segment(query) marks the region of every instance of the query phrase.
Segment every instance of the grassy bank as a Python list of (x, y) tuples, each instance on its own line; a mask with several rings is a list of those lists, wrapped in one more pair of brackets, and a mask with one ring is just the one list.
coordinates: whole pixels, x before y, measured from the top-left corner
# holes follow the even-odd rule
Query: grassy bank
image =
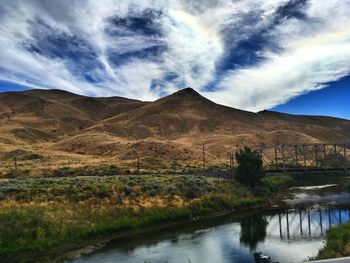
[(192, 176), (143, 175), (143, 176), (78, 177), (15, 179), (7, 179), (0, 181), (0, 259), (19, 258), (25, 259), (27, 254), (40, 253), (62, 245), (78, 243), (83, 240), (107, 236), (114, 233), (167, 222), (181, 221), (210, 215), (218, 212), (264, 204), (266, 196), (291, 181), (287, 179), (271, 178), (264, 180), (257, 193), (253, 194), (250, 190), (237, 183)]
[(343, 224), (335, 227), (329, 230), (327, 236), (326, 243), (325, 247), (321, 249), (317, 257), (317, 259), (323, 259), (334, 258), (345, 257), (350, 256), (350, 222)]

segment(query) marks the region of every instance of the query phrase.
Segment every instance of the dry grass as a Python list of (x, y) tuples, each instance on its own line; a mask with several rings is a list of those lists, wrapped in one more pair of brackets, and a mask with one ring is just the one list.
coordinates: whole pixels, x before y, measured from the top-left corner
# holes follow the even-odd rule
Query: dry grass
[(119, 98), (91, 98), (77, 95), (62, 91), (42, 91), (35, 90), (17, 93), (0, 93), (0, 173), (13, 167), (12, 161), (1, 156), (17, 150), (29, 151), (44, 157), (40, 161), (20, 162), (21, 169), (30, 169), (34, 175), (45, 169), (54, 169), (64, 166), (102, 165), (110, 162), (134, 170), (138, 156), (143, 158), (142, 164), (145, 168), (154, 170), (168, 168), (175, 162), (185, 166), (200, 166), (202, 161), (201, 145), (206, 144), (206, 159), (209, 166), (228, 162), (228, 153), (244, 146), (256, 147), (279, 143), (292, 143), (345, 142), (350, 136), (350, 121), (333, 118), (289, 115), (270, 112), (264, 112), (256, 114), (218, 105), (208, 100), (191, 90), (184, 90), (157, 101), (149, 103)]
[(249, 191), (240, 185), (222, 181), (184, 176), (163, 176), (150, 175), (146, 176), (129, 176), (95, 177), (12, 179), (0, 180), (0, 259), (9, 258), (13, 260), (15, 256), (24, 256), (29, 252), (41, 252), (56, 246), (65, 245), (75, 243), (91, 238), (108, 235), (116, 232), (164, 222), (184, 220), (242, 206), (246, 206), (259, 203), (260, 199), (254, 197)]

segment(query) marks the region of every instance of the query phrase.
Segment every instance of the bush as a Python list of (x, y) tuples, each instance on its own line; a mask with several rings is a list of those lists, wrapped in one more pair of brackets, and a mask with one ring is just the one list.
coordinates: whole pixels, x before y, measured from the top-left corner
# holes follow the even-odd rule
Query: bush
[(17, 169), (18, 170), (14, 169), (10, 169), (12, 170), (7, 171), (4, 176), (6, 178), (13, 178), (24, 177), (28, 177), (30, 175), (31, 171), (28, 169), (23, 170)]
[(149, 195), (153, 197), (157, 196), (158, 193), (157, 190), (153, 189), (149, 192)]
[(328, 230), (326, 243), (325, 247), (320, 250), (317, 259), (325, 259), (332, 258), (345, 257), (350, 256), (350, 224), (349, 222), (345, 223), (346, 224), (336, 226), (336, 227), (329, 230)]
[(59, 168), (53, 171), (53, 175), (56, 177), (63, 177), (72, 175), (73, 173), (69, 167), (62, 167), (60, 168)]
[(129, 186), (125, 186), (124, 189), (125, 196), (126, 194), (127, 196), (131, 194), (133, 190), (132, 191), (132, 187)]
[(264, 173), (262, 165), (263, 165), (261, 158), (255, 153), (251, 151), (250, 147), (246, 147), (242, 150), (241, 148), (237, 153), (236, 151), (236, 158), (238, 165), (236, 169), (236, 177), (239, 182), (245, 185), (253, 188), (254, 187), (258, 184)]
[(276, 175), (272, 176), (264, 177), (259, 185), (256, 189), (255, 193), (262, 196), (267, 196), (271, 195), (279, 190), (288, 186), (294, 181), (293, 177), (289, 175)]

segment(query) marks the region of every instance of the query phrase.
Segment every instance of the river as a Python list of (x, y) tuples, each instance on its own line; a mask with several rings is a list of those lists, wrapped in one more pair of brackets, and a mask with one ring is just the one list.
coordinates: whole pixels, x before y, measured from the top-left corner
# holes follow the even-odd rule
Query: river
[[(333, 193), (331, 198), (325, 198), (326, 202), (322, 202), (311, 194), (303, 189), (304, 201), (308, 199), (307, 205), (293, 203), (293, 209), (246, 212), (174, 227), (165, 230), (155, 231), (144, 234), (135, 235), (112, 241), (103, 248), (90, 255), (83, 256), (66, 262), (83, 263), (87, 262), (102, 263), (114, 262), (127, 263), (142, 263), (146, 262), (155, 263), (216, 263), (246, 263), (254, 262), (252, 255), (253, 251), (260, 251), (269, 256), (275, 261), (283, 263), (291, 263), (302, 262), (310, 257), (317, 255), (319, 249), (323, 246), (327, 230), (331, 227), (350, 220), (350, 211), (347, 205), (337, 206), (338, 202), (333, 202), (341, 197), (342, 201), (350, 199), (348, 194), (342, 193), (338, 195)], [(295, 195), (300, 199), (300, 193)]]

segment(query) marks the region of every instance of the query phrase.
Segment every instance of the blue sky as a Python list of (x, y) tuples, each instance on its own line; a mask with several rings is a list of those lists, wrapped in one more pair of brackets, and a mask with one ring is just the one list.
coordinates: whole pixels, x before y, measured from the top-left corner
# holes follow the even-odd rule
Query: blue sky
[(323, 1), (313, 0), (148, 0), (141, 1), (131, 0), (69, 0), (55, 1), (33, 0), (29, 1), (13, 0), (3, 0), (0, 9), (0, 45), (7, 48), (0, 49), (0, 91), (17, 90), (22, 88), (61, 89), (89, 96), (121, 96), (144, 100), (154, 100), (189, 86), (215, 102), (233, 107), (257, 112), (266, 108), (290, 113), (328, 115), (349, 118), (346, 108), (347, 104), (350, 69), (350, 2), (346, 0)]
[(286, 113), (297, 114), (318, 115), (329, 116), (333, 116), (348, 119), (350, 119), (350, 77), (347, 77), (339, 81), (331, 83), (330, 82), (328, 87), (318, 91), (314, 91), (300, 96), (284, 104), (274, 107), (273, 110)]

